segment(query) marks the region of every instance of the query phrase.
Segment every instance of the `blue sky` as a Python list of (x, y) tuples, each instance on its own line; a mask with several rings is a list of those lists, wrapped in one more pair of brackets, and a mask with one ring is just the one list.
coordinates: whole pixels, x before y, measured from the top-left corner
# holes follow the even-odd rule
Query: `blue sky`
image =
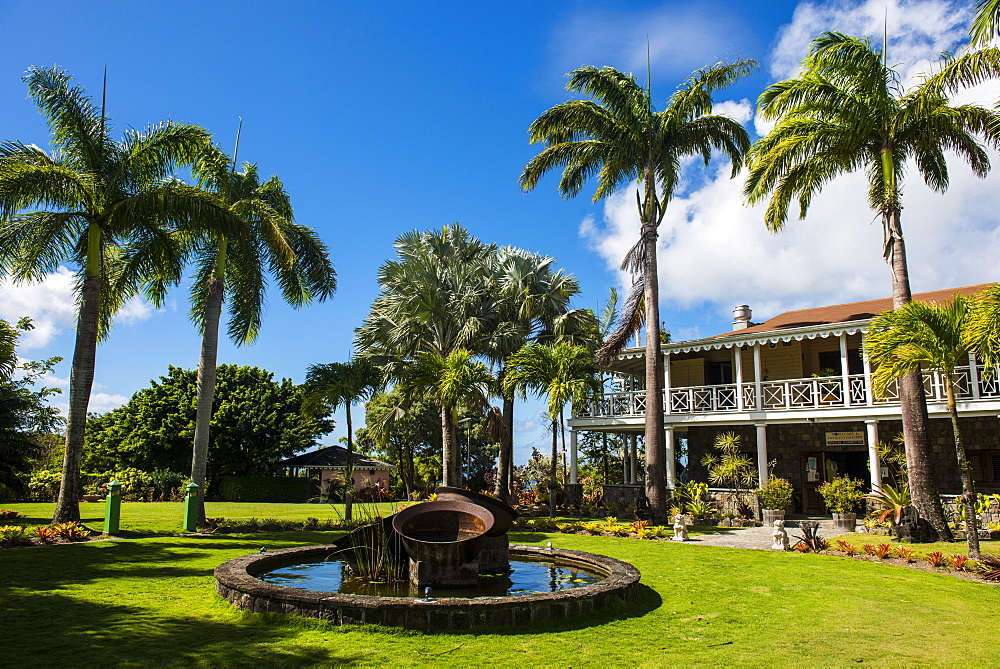
[[(943, 0), (844, 2), (396, 2), (330, 3), (325, 2), (79, 3), (7, 0), (0, 8), (6, 30), (0, 72), (0, 137), (45, 145), (48, 135), (19, 78), (29, 66), (60, 65), (99, 97), (103, 67), (108, 66), (108, 115), (118, 130), (168, 119), (200, 124), (231, 150), (239, 116), (244, 120), (239, 159), (258, 163), (262, 175), (279, 174), (293, 198), (297, 220), (316, 229), (328, 244), (340, 281), (335, 299), (297, 312), (272, 299), (261, 336), (254, 347), (220, 346), (220, 362), (254, 364), (301, 382), (310, 363), (346, 360), (354, 333), (377, 290), (376, 273), (399, 233), (459, 222), (485, 241), (510, 244), (550, 255), (582, 282), (577, 306), (600, 307), (611, 285), (623, 287), (616, 266), (637, 233), (631, 191), (594, 205), (587, 194), (565, 202), (556, 193), (554, 176), (530, 193), (519, 192), (516, 177), (538, 148), (527, 144), (526, 128), (543, 110), (566, 99), (564, 73), (581, 65), (610, 65), (645, 76), (646, 39), (651, 50), (654, 99), (661, 103), (692, 70), (714, 62), (749, 56), (762, 62), (760, 70), (717, 98), (720, 109), (746, 123), (753, 137), (767, 129), (753, 114), (753, 101), (768, 83), (793, 75), (810, 39), (826, 28), (874, 36), (880, 43), (884, 17), (888, 16), (890, 57), (907, 77), (926, 68), (926, 60), (962, 41), (969, 16), (968, 3)], [(777, 236), (764, 232), (759, 210), (743, 206), (725, 163), (704, 169), (693, 166), (661, 229), (663, 317), (676, 340), (728, 330), (733, 305), (749, 303), (756, 321), (788, 309), (889, 295), (889, 281), (862, 181), (849, 177), (834, 183), (814, 204), (814, 213)], [(906, 183), (904, 217), (915, 291), (992, 281), (1000, 240), (995, 176), (981, 183), (955, 164), (950, 193), (938, 196), (916, 181)], [(186, 315), (186, 292), (180, 288), (163, 311), (132, 303), (98, 354), (93, 410), (109, 410), (173, 366), (195, 367), (199, 342)], [(37, 286), (0, 285), (0, 319), (32, 315), (39, 328), (24, 340), (23, 357), (72, 356), (74, 317), (66, 271)], [(519, 411), (516, 458), (523, 462), (533, 444), (545, 444), (536, 402)], [(1000, 92), (989, 84), (967, 95), (992, 105)], [(69, 364), (63, 361), (51, 383), (65, 385)]]

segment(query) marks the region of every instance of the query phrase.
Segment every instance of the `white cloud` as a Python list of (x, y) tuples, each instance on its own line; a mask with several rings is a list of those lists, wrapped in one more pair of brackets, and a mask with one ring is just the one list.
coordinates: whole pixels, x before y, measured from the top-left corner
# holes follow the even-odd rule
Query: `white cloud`
[[(864, 174), (847, 175), (832, 182), (813, 200), (807, 220), (799, 221), (794, 207), (782, 233), (770, 234), (763, 224), (764, 206), (746, 207), (741, 197), (742, 177), (729, 179), (729, 165), (720, 162), (698, 175), (671, 202), (660, 230), (659, 248), (660, 294), (665, 306), (683, 309), (702, 308), (728, 319), (735, 304), (751, 304), (756, 322), (786, 310), (888, 296), (891, 276), (881, 254), (882, 227), (867, 203), (867, 186)], [(996, 281), (995, 258), (1000, 256), (1000, 192), (993, 177), (979, 181), (964, 163), (950, 159), (951, 186), (944, 195), (932, 192), (912, 169), (904, 181), (902, 214), (912, 285), (914, 292)], [(908, 75), (928, 68), (928, 60), (963, 38), (969, 8), (942, 1), (927, 0), (909, 3), (889, 2), (890, 59), (914, 58), (899, 69)], [(824, 28), (881, 35), (884, 1), (856, 3), (801, 4), (791, 24), (781, 31), (770, 70), (776, 78), (792, 77), (810, 39)], [(584, 220), (579, 231), (614, 272), (638, 237), (639, 227), (633, 185), (605, 201), (603, 221)], [(960, 94), (958, 101), (993, 101), (1000, 97), (1000, 85), (993, 83)], [(705, 335), (695, 325), (681, 325), (674, 334), (675, 341)], [(629, 276), (619, 276), (623, 290), (632, 282)], [(770, 126), (754, 119), (759, 134)]]
[[(94, 413), (101, 414), (106, 413), (127, 403), (130, 399), (120, 394), (98, 392), (92, 392), (90, 398), (88, 409), (88, 413)], [(68, 395), (64, 393), (55, 397), (62, 401), (49, 402), (61, 411), (64, 416), (68, 415)]]
[(24, 349), (40, 348), (46, 346), (53, 338), (64, 330), (74, 326), (76, 318), (76, 306), (73, 291), (76, 277), (66, 268), (61, 266), (54, 272), (49, 274), (40, 282), (28, 284), (14, 284), (8, 280), (0, 280), (0, 318), (13, 322), (25, 316), (32, 317), (34, 329), (23, 333), (19, 341), (19, 348)]
[(738, 101), (727, 100), (713, 104), (713, 114), (719, 115), (728, 116), (744, 125), (753, 118), (753, 106), (749, 100), (745, 99)]

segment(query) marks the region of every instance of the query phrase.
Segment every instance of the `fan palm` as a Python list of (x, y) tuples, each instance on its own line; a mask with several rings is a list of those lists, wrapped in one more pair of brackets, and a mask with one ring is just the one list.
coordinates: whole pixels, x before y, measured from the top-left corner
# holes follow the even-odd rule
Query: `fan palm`
[(345, 408), (348, 450), (345, 495), (345, 520), (352, 520), (352, 506), (354, 489), (353, 478), (353, 455), (354, 451), (353, 428), (351, 409), (352, 404), (369, 400), (383, 386), (380, 371), (368, 359), (356, 358), (346, 363), (313, 364), (309, 367), (303, 389), (303, 412), (312, 415), (317, 415), (327, 410), (335, 411), (341, 406)]
[[(172, 251), (163, 244), (169, 227), (186, 226), (193, 221), (205, 225), (231, 225), (229, 214), (193, 189), (164, 179), (176, 165), (191, 164), (209, 144), (209, 135), (201, 128), (167, 122), (142, 131), (128, 130), (121, 141), (113, 139), (103, 111), (96, 108), (81, 86), (71, 85), (71, 76), (56, 67), (46, 69), (30, 69), (25, 77), (29, 92), (51, 129), (53, 153), (14, 140), (0, 145), (0, 272), (18, 281), (37, 281), (63, 263), (76, 266), (78, 314), (75, 349), (72, 363), (65, 451), (61, 486), (53, 522), (79, 521), (79, 472), (90, 393), (93, 383), (97, 343), (108, 334), (113, 314), (132, 293), (127, 290), (113, 290), (112, 279), (122, 278), (120, 286), (134, 285), (141, 277), (122, 276), (123, 266), (119, 262), (120, 244), (143, 242), (161, 247), (161, 253), (148, 256), (160, 263)], [(149, 271), (149, 265), (131, 267), (133, 271)]]
[[(362, 325), (356, 332), (356, 345), (359, 355), (370, 359), (383, 370), (386, 380), (398, 380), (411, 377), (413, 372), (409, 369), (422, 354), (433, 354), (442, 365), (454, 351), (480, 350), (490, 321), (490, 311), (495, 299), (490, 263), (496, 251), (495, 245), (483, 243), (458, 224), (432, 231), (405, 233), (395, 240), (397, 259), (385, 262), (379, 270), (380, 291)], [(445, 484), (451, 486), (460, 483), (453, 417), (450, 412), (442, 412), (442, 458)], [(429, 387), (439, 383), (425, 377)]]
[(955, 450), (964, 492), (959, 502), (966, 506), (966, 531), (970, 557), (979, 558), (979, 545), (975, 511), (976, 494), (970, 466), (962, 439), (956, 404), (955, 388), (957, 380), (955, 368), (969, 361), (968, 328), (972, 311), (970, 298), (956, 294), (950, 302), (938, 305), (916, 301), (910, 302), (897, 309), (884, 312), (874, 318), (866, 335), (865, 349), (875, 369), (871, 380), (876, 396), (884, 396), (889, 383), (925, 368), (937, 370), (943, 375), (948, 409), (951, 420)]
[[(899, 186), (907, 162), (912, 160), (926, 183), (935, 190), (945, 191), (950, 181), (944, 151), (953, 150), (982, 178), (990, 169), (988, 154), (980, 139), (993, 148), (1000, 144), (1000, 115), (978, 105), (950, 105), (947, 95), (961, 86), (973, 85), (1000, 74), (1000, 50), (986, 49), (954, 59), (947, 56), (937, 72), (909, 91), (902, 91), (897, 72), (886, 64), (885, 57), (866, 40), (829, 31), (814, 40), (800, 76), (771, 85), (759, 98), (759, 114), (778, 123), (773, 130), (755, 144), (746, 158), (750, 171), (744, 194), (752, 205), (769, 198), (764, 222), (773, 232), (783, 229), (792, 200), (798, 199), (800, 217), (804, 217), (814, 196), (826, 183), (843, 174), (864, 169), (868, 177), (870, 206), (880, 214), (884, 233), (884, 255), (892, 270), (893, 308), (903, 307), (911, 298), (901, 220), (901, 194)], [(919, 372), (900, 379), (900, 396), (911, 489), (916, 504), (943, 540), (951, 537), (938, 496), (928, 457), (927, 412)]]
[(457, 347), (446, 356), (430, 351), (419, 352), (410, 363), (398, 367), (395, 372), (396, 388), (408, 404), (419, 399), (430, 399), (438, 405), (441, 417), (443, 446), (442, 451), (443, 485), (457, 487), (462, 485), (460, 454), (457, 435), (458, 413), (460, 407), (471, 413), (485, 416), (488, 430), (496, 437), (503, 432), (502, 422), (498, 410), (491, 406), (489, 398), (494, 391), (494, 380), (484, 364), (475, 360), (472, 351)]
[(580, 402), (600, 389), (596, 366), (592, 352), (585, 347), (565, 341), (561, 341), (551, 345), (530, 342), (509, 359), (507, 371), (504, 379), (505, 393), (524, 397), (529, 391), (547, 396), (546, 417), (551, 421), (552, 433), (552, 443), (549, 495), (550, 518), (555, 515), (556, 472), (558, 458), (557, 440), (564, 407), (569, 402)]
[[(609, 196), (632, 181), (638, 181), (636, 197), (641, 227), (640, 240), (626, 256), (622, 267), (634, 275), (634, 296), (629, 302), (635, 309), (644, 304), (646, 336), (646, 412), (647, 494), (655, 514), (662, 519), (666, 512), (666, 457), (663, 418), (663, 382), (656, 251), (657, 229), (679, 182), (681, 158), (700, 154), (707, 165), (713, 149), (720, 150), (731, 159), (734, 177), (750, 144), (745, 128), (731, 118), (712, 114), (712, 93), (722, 89), (756, 68), (756, 61), (742, 60), (732, 64), (722, 63), (696, 71), (670, 98), (663, 111), (655, 111), (649, 88), (643, 89), (633, 77), (610, 67), (583, 67), (569, 73), (568, 91), (590, 95), (592, 100), (570, 100), (549, 109), (530, 125), (529, 136), (531, 143), (544, 143), (547, 147), (528, 163), (519, 178), (522, 190), (534, 189), (543, 175), (556, 168), (563, 168), (558, 190), (566, 198), (577, 196), (591, 177), (598, 178), (594, 201)], [(608, 356), (623, 348), (632, 332), (623, 329), (603, 350)], [(639, 318), (625, 318), (623, 323), (638, 324)]]
[[(553, 271), (554, 259), (512, 247), (502, 247), (493, 257), (491, 264), (495, 286), (495, 300), (490, 308), (491, 316), (490, 334), (485, 345), (486, 357), (500, 365), (498, 380), (501, 384), (509, 358), (530, 341), (546, 341), (558, 337), (579, 337), (592, 341), (587, 335), (592, 334), (594, 317), (589, 310), (570, 309), (569, 300), (580, 291), (577, 280), (561, 270)], [(512, 471), (513, 445), (514, 397), (504, 393), (502, 413), (505, 425), (504, 437), (500, 443), (495, 493), (503, 500), (509, 500)]]

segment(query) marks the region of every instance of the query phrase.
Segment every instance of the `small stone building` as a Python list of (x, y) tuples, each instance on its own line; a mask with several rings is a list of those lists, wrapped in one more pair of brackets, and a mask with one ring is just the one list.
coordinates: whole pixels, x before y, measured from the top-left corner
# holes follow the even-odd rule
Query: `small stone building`
[[(277, 466), (292, 470), (293, 474), (305, 473), (310, 477), (315, 476), (319, 478), (321, 491), (326, 491), (331, 481), (341, 482), (345, 480), (348, 468), (348, 450), (340, 446), (331, 446), (302, 454), (282, 461)], [(394, 467), (388, 463), (355, 452), (351, 456), (355, 491), (371, 487), (386, 489), (390, 487), (390, 472)]]

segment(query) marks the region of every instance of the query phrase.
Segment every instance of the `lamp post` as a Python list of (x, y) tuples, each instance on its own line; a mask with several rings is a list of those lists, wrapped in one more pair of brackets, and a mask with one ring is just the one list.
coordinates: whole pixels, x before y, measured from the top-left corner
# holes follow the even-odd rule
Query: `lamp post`
[(466, 472), (464, 476), (464, 481), (467, 487), (468, 487), (471, 477), (472, 456), (471, 449), (471, 425), (469, 425), (474, 419), (470, 417), (466, 417), (458, 420), (458, 424), (465, 424), (467, 432), (467, 463)]

